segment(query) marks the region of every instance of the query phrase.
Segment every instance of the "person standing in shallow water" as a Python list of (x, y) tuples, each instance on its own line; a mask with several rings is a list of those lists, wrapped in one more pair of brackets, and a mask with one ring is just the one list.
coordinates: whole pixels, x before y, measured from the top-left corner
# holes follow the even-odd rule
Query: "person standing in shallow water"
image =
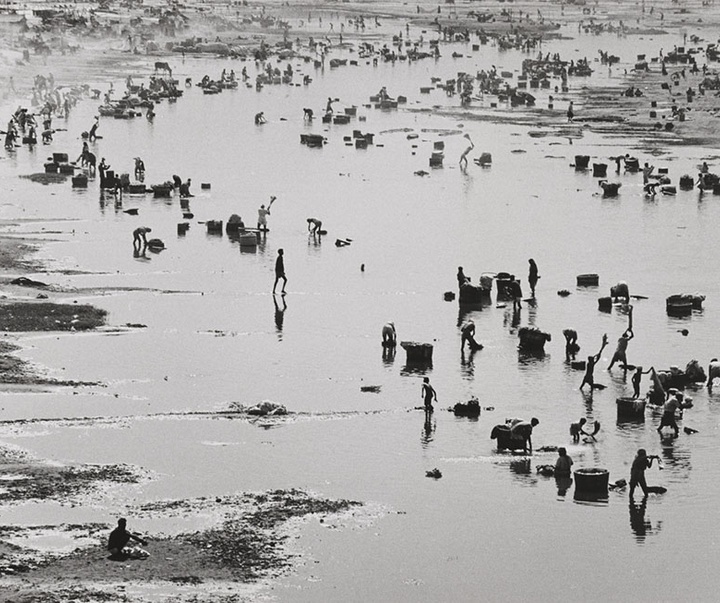
[(556, 461), (554, 474), (556, 478), (569, 478), (571, 475), (571, 468), (573, 464), (573, 461), (571, 457), (567, 455), (566, 448), (560, 447), (558, 450), (558, 458)]
[(275, 293), (278, 282), (282, 279), (283, 281), (283, 285), (281, 293), (286, 294), (285, 288), (287, 281), (285, 273), (284, 262), (284, 250), (279, 248), (278, 253), (275, 265), (275, 280), (273, 288), (273, 293)]
[(324, 233), (321, 232), (322, 228), (322, 221), (318, 219), (314, 218), (307, 218), (308, 232), (313, 235), (317, 235), (319, 236)]
[(466, 168), (468, 163), (467, 157), (470, 152), (474, 149), (474, 145), (468, 133), (463, 136), (468, 140), (470, 144), (461, 155), (459, 162), (460, 168)]
[(639, 449), (631, 467), (631, 475), (629, 492), (629, 496), (632, 500), (636, 486), (640, 486), (643, 491), (644, 496), (648, 496), (648, 492), (645, 475), (645, 470), (651, 467), (654, 459), (660, 459), (657, 455), (648, 456), (645, 449)]
[(625, 370), (627, 370), (627, 359), (626, 352), (629, 342), (634, 336), (632, 324), (633, 305), (629, 305), (628, 313), (629, 317), (629, 324), (627, 329), (618, 340), (617, 346), (614, 354), (608, 367), (608, 370), (612, 369), (615, 363), (619, 361)]
[(590, 386), (590, 392), (595, 388), (594, 377), (594, 369), (601, 356), (602, 352), (607, 345), (607, 334), (604, 334), (602, 340), (602, 344), (598, 353), (594, 356), (588, 356), (587, 361), (585, 374), (583, 380), (579, 389), (582, 390), (586, 384)]
[(263, 203), (258, 210), (258, 218), (257, 227), (259, 231), (267, 231), (267, 216), (270, 215), (270, 208), (272, 204), (277, 197), (271, 196), (270, 202), (267, 209)]
[(537, 282), (539, 278), (538, 269), (537, 265), (534, 259), (529, 259), (529, 269), (528, 282), (530, 286), (531, 290), (532, 297), (535, 298), (535, 290)]
[(425, 410), (426, 414), (431, 414), (434, 410), (432, 404), (433, 400), (437, 402), (436, 392), (431, 384), (428, 377), (424, 377), (422, 387), (422, 395), (424, 402)]
[(467, 276), (464, 274), (463, 267), (458, 267), (457, 278), (458, 283), (458, 287), (460, 288), (469, 280)]

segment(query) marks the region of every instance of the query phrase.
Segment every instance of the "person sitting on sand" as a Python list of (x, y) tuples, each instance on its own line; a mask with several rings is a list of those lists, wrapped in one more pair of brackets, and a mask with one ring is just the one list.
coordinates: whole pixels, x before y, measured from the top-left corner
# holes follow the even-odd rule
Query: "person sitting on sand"
[[(116, 560), (123, 560), (128, 558), (129, 551), (125, 550), (125, 548), (131, 539), (146, 547), (148, 541), (133, 533), (129, 532), (126, 528), (126, 518), (119, 518), (117, 527), (110, 533), (107, 546), (108, 550), (111, 554), (111, 559)], [(143, 551), (144, 555), (139, 556), (147, 556), (147, 553)]]
[(307, 221), (308, 226), (308, 230), (311, 234), (315, 235), (316, 234), (320, 235), (322, 228), (322, 221), (315, 218), (308, 218)]
[(264, 115), (264, 112), (260, 112), (256, 114), (254, 119), (255, 125), (260, 125), (266, 123), (266, 119)]

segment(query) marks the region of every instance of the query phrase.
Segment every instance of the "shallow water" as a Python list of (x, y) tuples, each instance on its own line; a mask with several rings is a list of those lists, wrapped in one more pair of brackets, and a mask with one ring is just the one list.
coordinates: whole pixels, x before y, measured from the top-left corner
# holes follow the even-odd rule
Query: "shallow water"
[[(133, 156), (144, 157), (147, 183), (159, 183), (176, 173), (193, 179), (192, 224), (185, 237), (175, 235), (183, 214), (178, 201), (126, 196), (118, 209), (110, 199), (100, 203), (96, 182), (86, 191), (71, 190), (70, 184), (41, 186), (15, 176), (39, 171), (51, 151), (80, 152), (78, 132), (88, 128), (96, 106), (88, 101), (77, 108), (52, 146), (20, 150), (0, 162), (0, 174), (8, 192), (0, 219), (25, 219), (7, 231), (42, 234), (52, 241), (38, 255), (56, 272), (36, 278), (76, 288), (146, 288), (70, 296), (108, 309), (110, 326), (143, 323), (147, 328), (114, 333), (27, 336), (23, 356), (61, 378), (105, 382), (106, 387), (3, 395), (2, 419), (118, 417), (108, 422), (53, 421), (0, 427), (3, 440), (48, 458), (70, 462), (138, 464), (152, 472), (155, 479), (110, 495), (91, 510), (26, 504), (3, 515), (17, 523), (111, 518), (132, 502), (291, 487), (373, 503), (372, 522), (342, 520), (343, 530), (312, 523), (298, 542), (306, 564), (272, 591), (281, 600), (476, 600), (481, 592), (488, 600), (620, 600), (630, 591), (640, 600), (675, 599), (711, 600), (717, 587), (714, 509), (718, 474), (714, 442), (720, 412), (719, 397), (699, 387), (682, 424), (698, 428), (699, 434), (661, 442), (655, 431), (660, 416), (648, 411), (645, 424), (616, 423), (615, 398), (632, 390), (620, 370), (604, 371), (628, 317), (621, 309), (599, 314), (596, 301), (619, 279), (649, 299), (636, 301), (629, 362), (663, 369), (696, 358), (705, 366), (713, 355), (720, 320), (714, 310), (720, 292), (705, 259), (717, 255), (720, 209), (715, 197), (693, 191), (645, 199), (640, 174), (609, 175), (623, 184), (618, 199), (601, 199), (596, 179), (569, 167), (577, 153), (603, 160), (635, 148), (636, 141), (585, 132), (581, 139), (527, 136), (528, 127), (472, 119), (482, 108), (445, 115), (458, 101), (437, 90), (426, 96), (418, 91), (431, 80), (481, 68), (518, 69), (523, 55), (487, 49), (455, 61), (448, 46), (441, 61), (317, 70), (299, 63), (295, 71), (312, 73), (312, 86), (244, 89), (206, 97), (194, 86), (175, 105), (160, 104), (155, 122), (102, 119), (94, 152), (118, 171), (131, 171)], [(533, 444), (566, 445), (577, 466), (606, 467), (612, 481), (627, 477), (637, 447), (662, 455), (665, 468), (648, 470), (648, 482), (668, 487), (666, 495), (649, 497), (644, 518), (630, 512), (626, 492), (611, 492), (606, 504), (573, 503), (573, 488), (560, 497), (554, 481), (535, 474), (535, 465), (555, 462), (553, 452), (526, 458), (494, 453), (491, 426), (513, 416), (540, 417)], [(482, 272), (510, 271), (525, 279), (528, 257), (536, 258), (541, 273), (536, 304), (525, 304), (516, 323), (509, 308), (489, 306), (465, 314), (441, 295), (454, 288), (457, 265), (476, 281)], [(226, 236), (207, 235), (203, 221), (238, 213), (253, 226), (257, 207), (275, 194), (268, 234), (255, 253), (245, 253)], [(596, 352), (603, 332), (611, 340), (596, 371), (596, 381), (609, 387), (591, 396), (577, 391), (583, 375), (564, 364), (563, 327), (578, 330), (582, 357)], [(400, 339), (434, 342), (433, 366), (423, 372), (407, 366), (401, 347), (393, 360), (383, 360), (379, 331), (386, 320), (394, 320)], [(226, 410), (232, 402), (251, 404), (271, 398), (299, 415), (268, 423), (165, 413)], [(430, 375), (442, 408), (476, 395), (488, 410), (475, 422), (438, 410), (427, 429), (418, 410), (422, 375)], [(547, 43), (544, 51), (591, 57), (607, 47), (631, 64), (639, 41), (595, 37)], [(671, 147), (659, 158), (637, 151), (639, 159), (668, 167), (674, 181), (714, 153), (711, 149)], [(313, 107), (318, 115), (330, 95), (368, 118), (342, 127), (302, 123), (302, 107)], [(708, 296), (704, 310), (684, 320), (666, 317), (663, 299), (670, 294), (698, 291)], [(532, 324), (553, 334), (541, 359), (517, 354), (517, 329)], [(224, 67), (240, 72), (244, 63), (191, 59), (175, 61), (177, 78), (218, 75)], [(130, 233), (139, 225), (151, 226), (168, 250), (134, 259)], [(382, 85), (409, 98), (408, 108), (388, 113), (361, 107)], [(494, 158), (492, 168), (457, 168), (466, 133)], [(567, 425), (582, 416), (602, 423), (597, 444), (570, 445)], [(271, 295), (274, 259), (284, 247), (289, 291), (284, 301)], [(473, 318), (483, 351), (461, 357), (459, 323)], [(375, 132), (375, 145), (363, 151), (343, 145), (354, 129)], [(430, 171), (427, 160), (435, 140), (445, 141), (445, 168)], [(305, 218), (320, 217), (329, 234), (319, 242), (307, 237)], [(330, 142), (321, 150), (298, 144), (303, 132), (324, 133)], [(600, 288), (575, 288), (575, 274), (599, 272)], [(673, 44), (666, 36), (642, 41), (643, 51)], [(262, 109), (270, 122), (257, 128), (251, 118)], [(435, 466), (444, 474), (438, 482), (423, 475)], [(361, 393), (362, 385), (381, 385), (380, 393)], [(349, 247), (335, 247), (335, 238), (352, 238)], [(412, 128), (420, 137), (411, 141), (400, 128)], [(562, 126), (566, 102), (555, 102)], [(138, 74), (148, 72), (143, 63), (130, 64)], [(138, 217), (119, 211), (139, 207)]]

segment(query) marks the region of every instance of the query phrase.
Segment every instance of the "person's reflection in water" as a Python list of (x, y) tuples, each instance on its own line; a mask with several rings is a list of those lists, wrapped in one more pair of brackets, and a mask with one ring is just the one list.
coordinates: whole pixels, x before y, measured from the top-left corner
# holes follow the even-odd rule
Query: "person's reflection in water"
[(147, 256), (147, 247), (143, 246), (142, 248), (137, 248), (137, 247), (133, 249), (133, 256), (135, 259), (139, 259), (149, 261), (151, 260), (151, 258)]
[(257, 252), (262, 255), (264, 255), (266, 251), (267, 245), (267, 233), (264, 231), (258, 233), (258, 239)]
[(630, 521), (631, 529), (639, 542), (643, 542), (648, 531), (652, 530), (650, 522), (645, 520), (645, 514), (648, 496), (646, 494), (638, 505), (631, 497), (629, 505)]
[(511, 322), (510, 324), (512, 329), (516, 329), (519, 325), (521, 320), (521, 309), (519, 308), (513, 308), (512, 313), (512, 317)]
[(282, 302), (282, 308), (278, 303), (278, 296), (273, 295), (273, 299), (275, 307), (275, 320), (276, 330), (278, 334), (279, 338), (281, 338), (284, 320), (284, 313), (287, 308), (285, 297), (280, 297), (280, 301)]
[(528, 317), (527, 322), (529, 326), (536, 326), (537, 310), (537, 301), (534, 297), (526, 301), (528, 309)]
[(436, 423), (433, 417), (432, 413), (425, 413), (425, 420), (421, 436), (421, 444), (423, 448), (428, 448), (434, 439), (434, 435), (436, 427)]
[(568, 477), (556, 477), (555, 479), (557, 488), (557, 492), (559, 497), (564, 497), (571, 486), (573, 482), (572, 478)]
[(461, 372), (463, 376), (472, 379), (474, 376), (474, 360), (475, 350), (471, 350), (467, 355), (463, 349), (461, 352)]
[(393, 364), (395, 358), (396, 348), (395, 346), (383, 346), (382, 351), (382, 359), (385, 365), (389, 365)]

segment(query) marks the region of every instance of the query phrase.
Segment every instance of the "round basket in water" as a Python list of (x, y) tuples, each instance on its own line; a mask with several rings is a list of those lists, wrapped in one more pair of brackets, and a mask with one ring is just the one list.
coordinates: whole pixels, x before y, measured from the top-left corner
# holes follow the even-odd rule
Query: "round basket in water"
[(597, 493), (608, 492), (609, 474), (608, 470), (600, 468), (581, 468), (574, 472), (576, 490), (591, 493)]

